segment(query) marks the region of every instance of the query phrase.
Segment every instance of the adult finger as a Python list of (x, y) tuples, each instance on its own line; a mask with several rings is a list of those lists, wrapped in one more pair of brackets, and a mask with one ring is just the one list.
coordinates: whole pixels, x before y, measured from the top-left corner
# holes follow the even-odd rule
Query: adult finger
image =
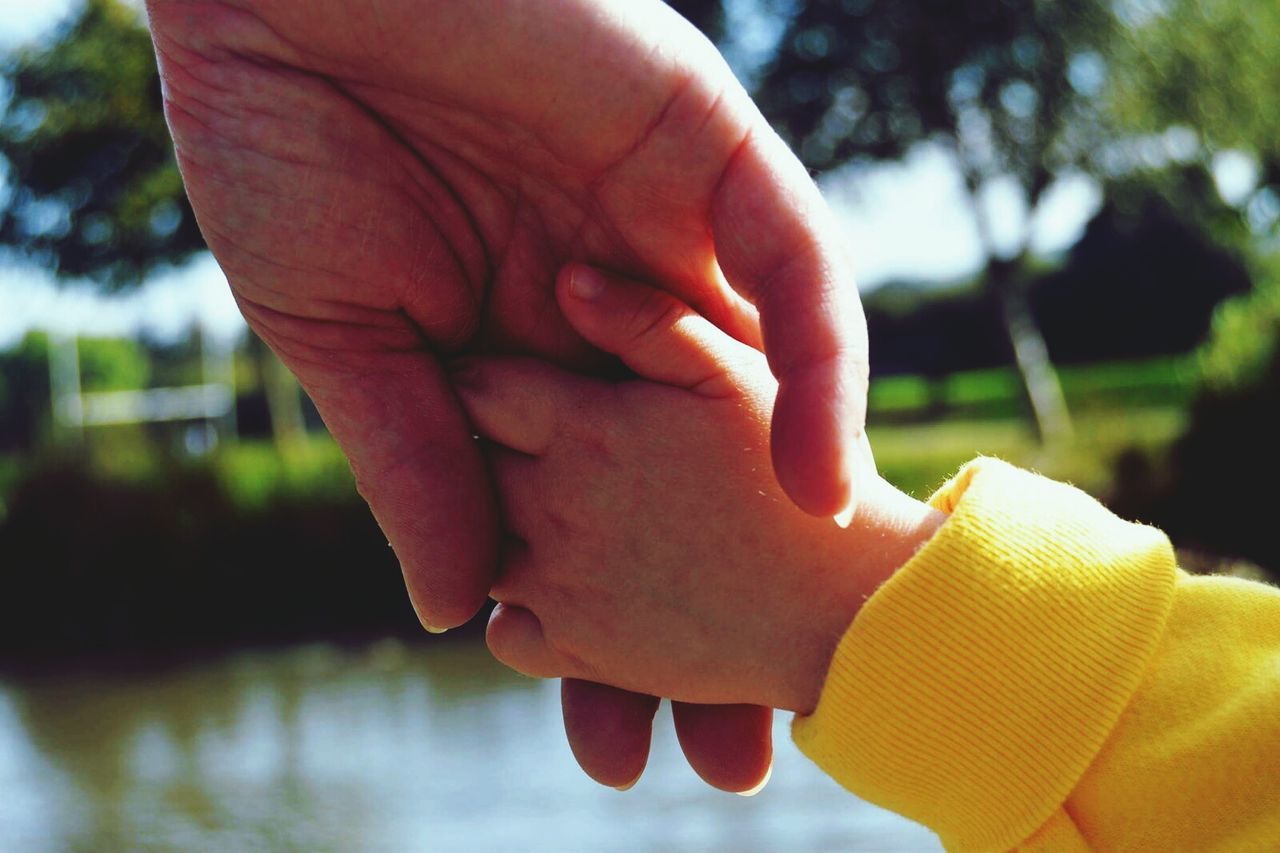
[(728, 394), (736, 387), (731, 375), (735, 366), (760, 357), (758, 352), (725, 334), (674, 296), (652, 286), (610, 274), (590, 266), (575, 263), (562, 270), (557, 281), (557, 297), (562, 311), (572, 326), (591, 344), (620, 358), (629, 367), (643, 378), (712, 395)]
[(703, 705), (673, 702), (672, 711), (678, 738), (687, 760), (702, 779), (715, 788), (749, 796), (761, 790), (768, 780), (772, 770), (772, 709), (751, 705)]
[(429, 354), (384, 352), (332, 356), (326, 359), (299, 359), (287, 348), (282, 354), (306, 388), (351, 464), (360, 494), (365, 498), (401, 564), (409, 594), (420, 620), (429, 630), (438, 631), (465, 622), (481, 607), (490, 584), (496, 555), (497, 533), (495, 505), (482, 459), (464, 415), (437, 361)]
[(643, 773), (649, 754), (653, 722), (660, 700), (656, 697), (640, 694), (601, 684), (567, 678), (562, 681), (561, 695), (566, 734), (575, 757), (584, 772), (600, 784), (625, 790), (633, 786)]
[(846, 509), (856, 497), (853, 487), (857, 467), (851, 449), (864, 429), (868, 370), (866, 329), (850, 263), (826, 205), (803, 166), (761, 119), (736, 150), (712, 197), (711, 218), (717, 259), (728, 281), (759, 308), (766, 355), (780, 386), (773, 417), (772, 444), (774, 465), (780, 484), (801, 509), (815, 515), (834, 515)]
[(486, 439), (529, 455), (540, 455), (548, 447), (558, 430), (562, 414), (574, 405), (579, 379), (543, 361), (525, 358), (467, 358), (450, 365), (450, 378), (474, 430)]

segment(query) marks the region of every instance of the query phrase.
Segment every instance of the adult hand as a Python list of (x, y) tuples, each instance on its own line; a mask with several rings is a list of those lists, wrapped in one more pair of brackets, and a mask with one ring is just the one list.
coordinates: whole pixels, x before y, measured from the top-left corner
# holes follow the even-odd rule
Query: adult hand
[[(498, 542), (493, 501), (479, 453), (434, 353), (467, 349), (534, 353), (582, 369), (598, 357), (559, 315), (553, 293), (554, 273), (567, 261), (585, 261), (664, 284), (703, 315), (742, 340), (756, 344), (754, 316), (735, 290), (759, 309), (765, 351), (781, 385), (771, 427), (774, 467), (786, 493), (811, 514), (835, 514), (851, 500), (853, 445), (863, 426), (866, 374), (865, 331), (848, 267), (824, 205), (807, 174), (767, 125), (711, 46), (658, 0), (470, 0), (149, 0), (148, 5), (179, 162), (205, 237), (227, 273), (246, 318), (298, 376), (350, 460), (360, 488), (400, 559), (413, 604), (424, 623), (441, 629), (462, 622), (479, 607), (490, 584)], [(652, 700), (567, 685), (566, 708), (596, 707), (597, 727), (566, 726), (583, 767), (598, 780), (621, 785), (643, 768), (643, 756), (614, 748), (613, 722), (639, 742), (637, 706)], [(702, 710), (683, 741), (695, 767), (724, 787), (748, 787), (710, 731)], [(747, 713), (751, 741), (732, 750), (758, 758), (767, 751), (767, 714)]]

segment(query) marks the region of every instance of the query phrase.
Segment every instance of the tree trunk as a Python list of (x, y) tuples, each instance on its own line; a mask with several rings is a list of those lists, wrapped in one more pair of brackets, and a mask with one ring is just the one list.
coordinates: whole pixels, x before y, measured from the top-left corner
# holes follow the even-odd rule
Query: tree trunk
[[(999, 298), (1004, 322), (1041, 441), (1047, 447), (1069, 442), (1073, 434), (1072, 422), (1058, 374), (1050, 359), (1045, 341), (1033, 317), (1025, 287), (1020, 281), (1012, 280), (1003, 282), (990, 278)], [(996, 275), (995, 270), (990, 270), (989, 275)]]
[(1015, 360), (1042, 444), (1052, 446), (1069, 441), (1073, 434), (1071, 419), (1059, 378), (1049, 356), (1047, 346), (1031, 311), (1023, 273), (1030, 240), (1030, 222), (1039, 199), (1040, 192), (1031, 193), (1028, 204), (1027, 224), (1017, 254), (1010, 260), (1000, 259), (989, 218), (979, 196), (980, 181), (976, 171), (966, 167), (962, 156), (959, 160), (980, 241), (986, 254), (986, 287), (994, 293), (1000, 304), (1003, 322), (1013, 350)]

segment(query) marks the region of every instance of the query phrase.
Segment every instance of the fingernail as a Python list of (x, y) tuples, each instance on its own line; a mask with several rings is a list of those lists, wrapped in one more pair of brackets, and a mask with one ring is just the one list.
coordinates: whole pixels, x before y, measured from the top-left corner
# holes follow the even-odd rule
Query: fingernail
[(445, 628), (438, 628), (425, 623), (423, 623), (423, 626), (428, 633), (438, 635), (446, 633), (449, 629)]
[(631, 781), (623, 785), (615, 786), (615, 791), (624, 792), (631, 790), (636, 785), (643, 774), (643, 770), (641, 774), (637, 774)]
[(571, 294), (580, 299), (589, 300), (597, 297), (602, 293), (606, 286), (603, 276), (599, 273), (592, 269), (579, 267), (574, 270), (571, 277), (569, 289)]
[(753, 797), (762, 791), (767, 785), (771, 778), (773, 770), (772, 759), (763, 779), (754, 787), (745, 791), (737, 792), (737, 795), (745, 798), (749, 797)]
[(851, 500), (844, 509), (834, 515), (833, 519), (838, 526), (843, 529), (847, 529), (851, 524), (855, 510), (855, 506)]

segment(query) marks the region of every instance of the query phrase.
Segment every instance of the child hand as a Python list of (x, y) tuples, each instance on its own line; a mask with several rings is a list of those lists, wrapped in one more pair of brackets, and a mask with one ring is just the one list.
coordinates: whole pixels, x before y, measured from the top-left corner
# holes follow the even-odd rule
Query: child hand
[(493, 654), (512, 668), (534, 676), (588, 679), (635, 691), (697, 703), (751, 703), (806, 712), (814, 708), (833, 650), (861, 604), (938, 527), (940, 516), (873, 477), (849, 530), (801, 512), (780, 491), (769, 460), (769, 418), (776, 386), (762, 354), (729, 337), (663, 291), (576, 266), (560, 274), (556, 295), (569, 322), (593, 345), (619, 356), (642, 379), (612, 384), (567, 373), (539, 360), (520, 358), (470, 359), (456, 366), (454, 382), (476, 431), (491, 444), (488, 457), (510, 536), (492, 595), (500, 604), (490, 621), (487, 638)]

